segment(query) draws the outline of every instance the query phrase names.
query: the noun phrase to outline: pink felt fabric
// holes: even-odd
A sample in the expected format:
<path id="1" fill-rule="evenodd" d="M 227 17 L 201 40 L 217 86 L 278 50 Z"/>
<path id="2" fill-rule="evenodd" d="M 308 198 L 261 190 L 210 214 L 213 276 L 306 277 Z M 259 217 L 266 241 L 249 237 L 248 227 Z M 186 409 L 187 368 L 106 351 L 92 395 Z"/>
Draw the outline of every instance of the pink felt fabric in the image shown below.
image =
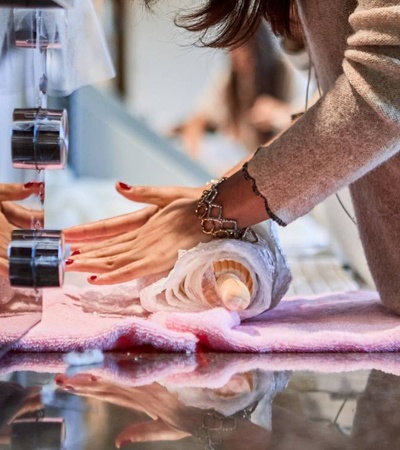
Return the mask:
<path id="1" fill-rule="evenodd" d="M 377 293 L 366 291 L 343 292 L 314 297 L 285 298 L 277 308 L 249 321 L 240 323 L 239 315 L 221 308 L 198 313 L 179 313 L 161 312 L 152 314 L 148 317 L 104 317 L 91 313 L 85 313 L 78 304 L 60 290 L 45 292 L 43 319 L 11 348 L 19 351 L 52 352 L 63 352 L 93 348 L 105 350 L 121 350 L 149 345 L 159 350 L 170 352 L 194 352 L 200 343 L 216 351 L 254 352 L 383 352 L 400 350 L 400 318 L 386 311 L 379 301 Z M 8 344 L 12 337 L 9 332 L 6 337 Z"/>

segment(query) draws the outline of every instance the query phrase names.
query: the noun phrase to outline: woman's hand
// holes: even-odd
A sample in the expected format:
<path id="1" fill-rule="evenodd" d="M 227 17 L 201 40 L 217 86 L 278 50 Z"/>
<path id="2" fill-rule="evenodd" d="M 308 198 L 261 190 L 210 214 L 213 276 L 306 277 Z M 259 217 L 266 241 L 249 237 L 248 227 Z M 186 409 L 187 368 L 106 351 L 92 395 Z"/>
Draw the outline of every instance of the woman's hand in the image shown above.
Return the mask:
<path id="1" fill-rule="evenodd" d="M 160 187 L 158 186 L 130 186 L 124 183 L 118 182 L 116 185 L 116 190 L 122 195 L 129 200 L 141 203 L 146 203 L 157 206 L 161 208 L 166 206 L 175 200 L 187 198 L 195 200 L 200 198 L 204 189 L 206 189 L 206 186 L 200 187 L 165 186 Z"/>
<path id="2" fill-rule="evenodd" d="M 142 442 L 175 441 L 197 434 L 198 429 L 207 434 L 203 427 L 205 415 L 210 416 L 209 411 L 186 405 L 181 401 L 176 393 L 168 391 L 165 387 L 155 382 L 146 386 L 132 387 L 121 386 L 88 373 L 82 373 L 71 377 L 61 374 L 56 376 L 55 380 L 60 389 L 82 396 L 93 398 L 129 409 L 145 413 L 151 420 L 132 424 L 120 432 L 115 439 L 115 444 L 118 449 L 130 443 Z M 226 420 L 232 429 L 220 434 L 221 440 L 221 448 L 234 450 L 243 449 L 243 436 L 246 436 L 246 448 L 251 449 L 265 448 L 270 439 L 270 432 L 252 423 L 246 419 L 238 417 L 236 421 L 236 426 L 232 427 L 233 420 Z M 215 431 L 223 431 L 216 429 L 211 429 L 212 437 L 216 437 Z"/>
<path id="3" fill-rule="evenodd" d="M 44 210 L 34 210 L 28 209 L 20 205 L 10 201 L 1 203 L 1 209 L 2 213 L 10 224 L 12 224 L 14 227 L 26 229 L 35 228 L 39 228 L 35 224 L 39 223 L 42 228 L 44 221 Z"/>
<path id="4" fill-rule="evenodd" d="M 43 183 L 29 182 L 24 185 L 20 184 L 0 184 L 0 276 L 8 276 L 8 247 L 11 237 L 12 231 L 16 228 L 30 228 L 35 215 L 40 215 L 40 217 L 35 217 L 39 220 L 43 217 L 43 212 L 39 211 L 31 211 L 12 202 L 25 199 L 32 195 L 41 195 L 44 190 Z"/>
<path id="5" fill-rule="evenodd" d="M 195 246 L 200 242 L 207 242 L 213 238 L 203 233 L 198 219 L 195 215 L 197 201 L 188 199 L 182 199 L 174 201 L 153 215 L 144 213 L 148 208 L 132 215 L 122 216 L 105 221 L 68 230 L 65 233 L 67 240 L 75 239 L 90 240 L 94 241 L 105 236 L 116 236 L 109 239 L 81 246 L 66 263 L 69 270 L 99 274 L 89 277 L 88 281 L 93 284 L 113 284 L 166 271 L 172 269 L 178 257 L 178 251 L 182 249 L 189 249 Z M 129 221 L 135 226 L 135 214 L 142 213 L 144 223 L 138 228 L 125 233 Z"/>
<path id="6" fill-rule="evenodd" d="M 11 239 L 11 234 L 14 228 L 8 221 L 2 212 L 0 212 L 0 276 L 4 276 L 4 277 L 8 276 L 8 246 Z"/>
<path id="7" fill-rule="evenodd" d="M 88 278 L 89 283 L 99 285 L 121 283 L 137 278 L 158 274 L 172 269 L 178 257 L 178 251 L 191 249 L 201 242 L 209 242 L 213 237 L 203 233 L 200 222 L 195 213 L 197 201 L 192 198 L 199 198 L 201 188 L 192 189 L 188 188 L 152 188 L 153 194 L 147 194 L 147 198 L 155 203 L 151 208 L 157 208 L 184 192 L 187 198 L 173 201 L 156 212 L 147 208 L 138 212 L 91 224 L 77 227 L 64 231 L 67 241 L 85 243 L 73 252 L 71 258 L 66 261 L 67 270 L 73 271 L 97 273 Z M 219 188 L 218 196 L 219 202 L 224 208 L 224 217 L 235 218 L 239 228 L 246 228 L 269 218 L 262 198 L 253 194 L 252 184 L 244 178 L 242 172 L 238 171 L 227 179 Z M 134 187 L 128 198 L 138 198 L 143 199 L 146 195 L 136 196 Z"/>
<path id="8" fill-rule="evenodd" d="M 182 439 L 191 435 L 190 430 L 195 428 L 200 423 L 201 411 L 199 413 L 192 408 L 188 408 L 180 402 L 177 395 L 170 392 L 158 383 L 137 387 L 126 387 L 115 384 L 88 373 L 82 373 L 71 377 L 61 374 L 57 375 L 55 380 L 59 388 L 80 396 L 93 398 L 113 404 L 128 409 L 145 413 L 151 420 L 130 425 L 116 436 L 115 441 L 116 448 L 120 448 L 132 442 L 174 441 Z"/>
<path id="9" fill-rule="evenodd" d="M 0 202 L 9 201 L 16 201 L 23 200 L 27 198 L 32 195 L 41 195 L 44 189 L 44 184 L 40 182 L 29 182 L 25 184 L 0 184 Z"/>
<path id="10" fill-rule="evenodd" d="M 152 186 L 130 186 L 119 181 L 116 185 L 116 190 L 123 196 L 129 200 L 139 203 L 147 203 L 151 205 L 138 211 L 119 216 L 112 218 L 72 227 L 64 230 L 64 235 L 67 241 L 75 248 L 81 249 L 83 243 L 99 242 L 137 229 L 142 226 L 162 208 L 168 205 L 175 200 L 186 198 L 194 200 L 200 198 L 201 194 L 205 187 L 196 188 L 173 186 L 160 187 Z"/>

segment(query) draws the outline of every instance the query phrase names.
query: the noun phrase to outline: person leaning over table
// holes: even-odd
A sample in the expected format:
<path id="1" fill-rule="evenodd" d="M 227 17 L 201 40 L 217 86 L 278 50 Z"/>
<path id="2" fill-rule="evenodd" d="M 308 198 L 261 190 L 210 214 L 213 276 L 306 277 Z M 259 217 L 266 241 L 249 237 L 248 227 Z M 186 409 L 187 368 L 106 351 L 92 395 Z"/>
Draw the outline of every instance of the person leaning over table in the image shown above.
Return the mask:
<path id="1" fill-rule="evenodd" d="M 291 25 L 300 22 L 306 45 L 323 93 L 322 97 L 289 128 L 272 142 L 258 149 L 241 168 L 233 168 L 222 183 L 207 188 L 218 194 L 213 202 L 222 207 L 222 217 L 236 223 L 240 230 L 235 236 L 240 238 L 246 228 L 269 218 L 283 227 L 309 212 L 313 207 L 343 186 L 350 185 L 358 227 L 369 265 L 382 301 L 391 311 L 400 314 L 400 197 L 398 193 L 400 185 L 400 28 L 400 0 L 333 0 L 329 2 L 318 0 L 258 0 L 252 1 L 208 0 L 199 10 L 185 17 L 188 30 L 203 32 L 203 38 L 211 47 L 221 47 L 239 43 L 250 36 L 264 17 L 270 22 L 274 31 L 283 36 L 291 36 Z M 211 222 L 199 220 L 198 198 L 204 188 L 154 187 L 131 187 L 119 182 L 116 189 L 129 199 L 153 204 L 139 212 L 65 230 L 66 238 L 78 248 L 67 262 L 68 270 L 84 271 L 96 274 L 89 277 L 90 283 L 100 285 L 120 282 L 173 268 L 179 249 L 188 249 L 199 243 L 214 239 L 213 233 L 205 234 Z M 208 34 L 209 30 L 216 30 L 219 34 Z"/>
<path id="2" fill-rule="evenodd" d="M 288 63 L 284 61 L 269 27 L 263 21 L 252 37 L 243 44 L 227 50 L 228 65 L 214 76 L 201 95 L 194 109 L 186 119 L 169 131 L 167 135 L 179 137 L 183 148 L 193 159 L 199 159 L 204 148 L 204 140 L 207 133 L 216 132 L 232 141 L 239 143 L 242 149 L 253 153 L 255 148 L 269 140 L 290 123 L 291 113 L 297 111 L 290 84 L 293 80 L 293 72 Z"/>

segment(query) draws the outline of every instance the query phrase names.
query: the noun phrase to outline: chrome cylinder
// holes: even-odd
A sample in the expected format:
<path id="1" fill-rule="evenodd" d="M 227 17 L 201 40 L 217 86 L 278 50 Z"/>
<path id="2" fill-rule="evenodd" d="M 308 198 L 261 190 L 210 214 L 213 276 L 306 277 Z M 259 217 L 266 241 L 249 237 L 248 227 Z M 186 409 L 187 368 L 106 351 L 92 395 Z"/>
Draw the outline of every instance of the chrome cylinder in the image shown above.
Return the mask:
<path id="1" fill-rule="evenodd" d="M 68 116 L 66 110 L 53 110 L 36 108 L 34 109 L 18 109 L 14 110 L 11 134 L 11 141 L 12 161 L 13 167 L 21 169 L 63 169 L 67 161 L 68 149 Z"/>
<path id="2" fill-rule="evenodd" d="M 11 437 L 10 450 L 17 450 L 35 449 L 39 450 L 61 450 L 65 448 L 66 430 L 65 421 L 61 418 L 54 418 L 32 419 L 29 418 L 25 419 L 18 419 L 13 422 L 11 426 Z"/>
<path id="3" fill-rule="evenodd" d="M 50 287 L 61 287 L 63 284 L 65 267 L 64 263 L 65 257 L 65 245 L 63 235 L 60 230 L 14 230 L 12 235 L 8 250 L 9 262 L 9 277 L 11 286 L 16 287 L 21 287 L 38 289 Z"/>

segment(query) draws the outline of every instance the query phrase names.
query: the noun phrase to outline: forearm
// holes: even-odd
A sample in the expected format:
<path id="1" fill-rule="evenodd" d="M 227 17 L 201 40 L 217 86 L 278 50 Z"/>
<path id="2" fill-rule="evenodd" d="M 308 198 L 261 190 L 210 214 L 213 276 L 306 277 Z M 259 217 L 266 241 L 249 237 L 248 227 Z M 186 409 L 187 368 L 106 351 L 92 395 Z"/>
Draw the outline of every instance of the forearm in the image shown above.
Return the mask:
<path id="1" fill-rule="evenodd" d="M 229 177 L 233 175 L 237 172 L 240 171 L 244 164 L 252 159 L 255 154 L 256 150 L 254 152 L 246 156 L 245 158 L 235 165 L 232 168 L 222 175 L 222 177 Z M 293 125 L 294 121 L 293 121 L 290 126 L 280 132 L 276 135 L 270 140 L 262 145 L 264 147 L 269 145 L 275 141 L 277 139 L 285 132 L 287 128 L 290 128 L 291 125 Z"/>
<path id="2" fill-rule="evenodd" d="M 339 189 L 354 182 L 386 161 L 398 152 L 400 129 L 400 93 L 399 89 L 400 69 L 400 38 L 394 27 L 400 13 L 400 6 L 386 6 L 384 1 L 363 0 L 349 19 L 355 33 L 347 39 L 348 45 L 342 66 L 343 72 L 322 98 L 276 141 L 259 151 L 249 162 L 249 172 L 256 180 L 258 189 L 267 197 L 272 211 L 287 224 L 310 211 L 314 206 Z"/>
<path id="3" fill-rule="evenodd" d="M 223 217 L 237 220 L 239 228 L 244 228 L 254 225 L 270 218 L 270 216 L 267 211 L 269 208 L 266 203 L 267 199 L 265 199 L 261 196 L 256 194 L 253 188 L 253 184 L 251 180 L 246 179 L 242 170 L 243 166 L 254 157 L 255 152 L 247 156 L 223 175 L 227 180 L 221 184 L 218 190 L 219 192 L 216 202 L 223 207 Z M 283 134 L 285 130 L 283 130 L 265 145 L 266 146 L 271 144 Z M 212 183 L 209 183 L 206 188 L 210 187 Z"/>

